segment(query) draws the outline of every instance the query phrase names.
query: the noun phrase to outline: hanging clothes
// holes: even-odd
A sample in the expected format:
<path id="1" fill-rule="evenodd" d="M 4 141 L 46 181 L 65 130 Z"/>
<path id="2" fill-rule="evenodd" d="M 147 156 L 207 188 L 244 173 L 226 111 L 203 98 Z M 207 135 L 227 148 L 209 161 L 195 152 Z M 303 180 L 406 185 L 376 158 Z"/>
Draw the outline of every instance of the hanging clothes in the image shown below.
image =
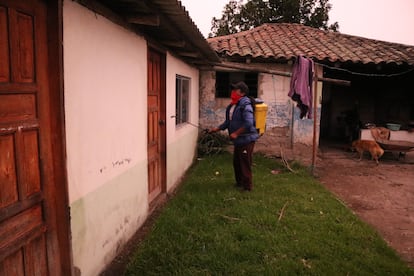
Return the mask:
<path id="1" fill-rule="evenodd" d="M 312 85 L 314 70 L 314 64 L 312 60 L 302 56 L 298 56 L 293 67 L 291 79 L 290 84 L 290 89 L 288 95 L 290 97 L 294 100 L 301 111 L 300 116 L 301 119 L 307 115 L 307 118 L 312 119 L 312 96 L 313 92 L 312 89 Z"/>

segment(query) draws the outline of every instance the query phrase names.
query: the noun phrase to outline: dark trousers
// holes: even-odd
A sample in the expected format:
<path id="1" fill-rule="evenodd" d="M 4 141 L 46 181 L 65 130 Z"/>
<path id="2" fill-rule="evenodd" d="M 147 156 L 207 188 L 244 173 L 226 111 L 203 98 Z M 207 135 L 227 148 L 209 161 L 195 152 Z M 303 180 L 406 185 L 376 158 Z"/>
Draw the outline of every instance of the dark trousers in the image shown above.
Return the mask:
<path id="1" fill-rule="evenodd" d="M 247 190 L 252 190 L 253 186 L 252 179 L 252 157 L 255 141 L 245 145 L 234 145 L 233 165 L 236 182 L 236 185 L 240 186 Z"/>

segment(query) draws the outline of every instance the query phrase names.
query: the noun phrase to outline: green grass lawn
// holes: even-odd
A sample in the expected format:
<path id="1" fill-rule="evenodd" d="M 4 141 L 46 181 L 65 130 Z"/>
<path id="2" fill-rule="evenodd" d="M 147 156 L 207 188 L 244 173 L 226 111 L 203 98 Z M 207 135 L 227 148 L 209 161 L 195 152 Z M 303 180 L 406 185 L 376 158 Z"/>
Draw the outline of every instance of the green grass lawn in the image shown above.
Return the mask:
<path id="1" fill-rule="evenodd" d="M 191 168 L 173 199 L 169 201 L 155 223 L 151 232 L 132 257 L 128 265 L 125 275 L 414 275 L 414 271 L 408 267 L 371 227 L 362 222 L 304 169 L 297 165 L 292 166 L 298 173 L 286 171 L 279 161 L 258 155 L 254 155 L 254 187 L 252 192 L 243 192 L 233 186 L 232 156 L 227 153 L 201 159 Z M 271 170 L 280 170 L 280 174 L 272 174 Z"/>

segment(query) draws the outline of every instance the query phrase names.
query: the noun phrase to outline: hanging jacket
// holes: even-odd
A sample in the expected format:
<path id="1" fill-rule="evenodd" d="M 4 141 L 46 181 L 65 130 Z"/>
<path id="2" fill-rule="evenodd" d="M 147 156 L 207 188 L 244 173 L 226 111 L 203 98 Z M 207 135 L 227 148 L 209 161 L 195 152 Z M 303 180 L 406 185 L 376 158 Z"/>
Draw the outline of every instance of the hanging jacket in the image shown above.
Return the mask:
<path id="1" fill-rule="evenodd" d="M 312 88 L 313 72 L 314 65 L 312 60 L 298 55 L 292 70 L 292 74 L 290 84 L 290 89 L 288 95 L 293 100 L 297 102 L 297 106 L 299 107 L 301 111 L 300 118 L 304 118 L 307 113 L 307 116 L 310 120 L 312 117 Z"/>
<path id="2" fill-rule="evenodd" d="M 244 132 L 239 135 L 235 140 L 233 140 L 234 145 L 244 145 L 256 141 L 259 137 L 256 127 L 253 110 L 252 103 L 250 98 L 244 95 L 238 102 L 235 106 L 232 115 L 230 119 L 230 112 L 232 105 L 227 106 L 226 111 L 226 118 L 223 124 L 219 125 L 219 129 L 223 130 L 228 129 L 229 135 L 237 130 L 242 127 L 244 128 Z"/>

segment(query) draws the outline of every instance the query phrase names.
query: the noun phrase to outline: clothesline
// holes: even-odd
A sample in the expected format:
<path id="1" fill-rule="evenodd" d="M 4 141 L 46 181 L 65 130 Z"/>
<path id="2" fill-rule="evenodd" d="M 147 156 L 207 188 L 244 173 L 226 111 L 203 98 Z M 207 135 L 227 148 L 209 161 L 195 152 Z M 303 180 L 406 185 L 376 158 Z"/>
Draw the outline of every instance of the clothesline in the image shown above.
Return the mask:
<path id="1" fill-rule="evenodd" d="M 355 72 L 347 69 L 334 67 L 324 64 L 316 62 L 313 63 L 317 64 L 320 65 L 320 66 L 328 68 L 332 70 L 343 71 L 349 73 L 353 75 L 365 76 L 370 77 L 389 77 L 400 76 L 411 72 L 414 71 L 414 68 L 409 69 L 405 71 L 399 73 L 389 74 L 372 74 Z"/>
<path id="2" fill-rule="evenodd" d="M 261 67 L 261 66 L 249 64 L 244 64 L 233 62 L 220 62 L 222 63 L 217 63 L 211 64 L 217 67 L 222 67 L 226 68 L 237 69 L 245 71 L 252 71 L 272 74 L 275 75 L 290 77 L 293 75 L 289 72 L 280 71 Z M 399 73 L 389 74 L 373 74 L 356 72 L 351 70 L 342 68 L 334 67 L 314 61 L 314 63 L 323 67 L 333 70 L 341 71 L 346 72 L 350 74 L 355 75 L 370 77 L 392 77 L 404 75 L 414 71 L 414 67 L 405 71 Z M 350 86 L 350 81 L 339 79 L 328 78 L 322 77 L 318 77 L 318 81 L 333 83 L 341 85 Z"/>

